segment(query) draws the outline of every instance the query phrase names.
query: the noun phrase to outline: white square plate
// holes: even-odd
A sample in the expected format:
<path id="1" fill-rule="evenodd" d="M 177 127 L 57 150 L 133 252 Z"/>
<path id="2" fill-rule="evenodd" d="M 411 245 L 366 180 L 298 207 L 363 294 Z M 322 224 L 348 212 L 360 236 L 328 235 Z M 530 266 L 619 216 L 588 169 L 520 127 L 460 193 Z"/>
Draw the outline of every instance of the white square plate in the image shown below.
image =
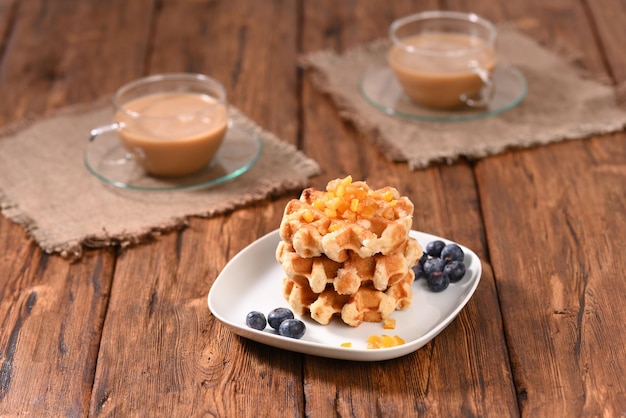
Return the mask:
<path id="1" fill-rule="evenodd" d="M 285 275 L 275 256 L 276 248 L 280 240 L 279 233 L 275 230 L 252 243 L 235 256 L 224 268 L 217 278 L 208 295 L 208 305 L 212 314 L 235 334 L 265 344 L 279 348 L 318 356 L 359 361 L 377 361 L 395 358 L 408 354 L 422 347 L 442 331 L 457 315 L 470 299 L 478 285 L 482 271 L 481 262 L 474 252 L 461 245 L 465 254 L 466 274 L 460 281 L 453 283 L 443 292 L 436 293 L 429 290 L 424 279 L 417 279 L 413 285 L 413 302 L 408 309 L 396 311 L 390 316 L 396 320 L 396 329 L 384 330 L 381 323 L 364 323 L 358 327 L 350 327 L 336 317 L 328 326 L 319 324 L 306 315 L 299 317 L 306 323 L 306 333 L 300 340 L 281 336 L 270 327 L 260 331 L 249 328 L 245 323 L 246 315 L 251 311 L 256 310 L 267 314 L 276 307 L 290 307 L 282 294 L 282 283 Z M 368 349 L 366 339 L 373 334 L 397 335 L 405 340 L 405 344 L 394 347 L 381 349 Z M 443 238 L 412 230 L 409 235 L 418 240 L 423 248 L 431 241 L 439 239 L 447 243 L 453 242 Z M 350 348 L 340 346 L 348 342 L 352 344 Z"/>

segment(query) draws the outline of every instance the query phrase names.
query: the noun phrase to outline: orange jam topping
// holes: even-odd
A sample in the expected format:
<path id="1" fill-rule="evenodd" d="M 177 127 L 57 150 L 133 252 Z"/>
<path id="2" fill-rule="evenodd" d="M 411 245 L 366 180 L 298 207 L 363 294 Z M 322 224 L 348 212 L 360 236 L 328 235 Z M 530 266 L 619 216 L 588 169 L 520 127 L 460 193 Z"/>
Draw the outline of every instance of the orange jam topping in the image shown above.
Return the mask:
<path id="1" fill-rule="evenodd" d="M 396 324 L 396 320 L 390 317 L 389 317 L 385 319 L 383 323 L 383 328 L 386 329 L 395 329 Z"/>
<path id="2" fill-rule="evenodd" d="M 312 202 L 312 206 L 323 213 L 327 218 L 355 222 L 362 219 L 370 219 L 376 215 L 391 220 L 395 219 L 396 215 L 394 209 L 400 196 L 397 190 L 388 186 L 373 191 L 365 182 L 359 181 L 353 182 L 351 175 L 341 179 L 336 179 L 329 182 L 326 188 L 326 192 L 321 194 Z M 305 213 L 303 217 L 305 221 L 310 222 L 314 221 L 314 213 Z M 329 230 L 332 232 L 333 228 L 339 228 L 331 223 Z"/>
<path id="3" fill-rule="evenodd" d="M 375 334 L 370 336 L 367 340 L 367 349 L 373 349 L 388 348 L 401 345 L 405 343 L 403 339 L 396 335 L 392 336 L 384 334 L 380 336 Z"/>

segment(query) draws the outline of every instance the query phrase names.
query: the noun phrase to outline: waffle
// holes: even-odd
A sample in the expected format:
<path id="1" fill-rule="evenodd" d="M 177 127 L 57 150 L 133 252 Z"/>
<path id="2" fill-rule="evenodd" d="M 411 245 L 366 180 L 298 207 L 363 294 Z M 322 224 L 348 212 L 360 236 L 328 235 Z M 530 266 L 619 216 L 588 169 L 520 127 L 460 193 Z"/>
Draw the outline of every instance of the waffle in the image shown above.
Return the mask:
<path id="1" fill-rule="evenodd" d="M 382 291 L 402 280 L 421 255 L 422 250 L 418 242 L 412 238 L 408 238 L 395 253 L 385 255 L 377 254 L 371 257 L 363 258 L 354 253 L 349 253 L 347 258 L 342 264 L 334 261 L 324 255 L 310 258 L 303 258 L 297 253 L 292 245 L 281 241 L 277 247 L 276 256 L 288 277 L 301 286 L 306 282 L 314 293 L 322 293 L 330 283 L 338 294 L 345 295 L 354 295 L 363 284 L 370 284 L 374 289 Z"/>
<path id="2" fill-rule="evenodd" d="M 411 268 L 402 280 L 383 291 L 378 290 L 368 285 L 362 285 L 354 295 L 340 295 L 330 286 L 320 293 L 313 292 L 307 282 L 300 284 L 289 278 L 285 278 L 283 282 L 283 294 L 294 311 L 301 316 L 310 311 L 311 318 L 323 325 L 329 324 L 333 317 L 338 316 L 347 324 L 354 327 L 358 326 L 363 322 L 380 322 L 386 319 L 394 310 L 408 308 L 411 303 L 414 274 Z"/>
<path id="3" fill-rule="evenodd" d="M 293 199 L 286 206 L 280 227 L 280 236 L 283 241 L 292 245 L 296 253 L 305 259 L 324 255 L 333 261 L 340 263 L 345 262 L 352 252 L 363 258 L 370 257 L 376 254 L 390 254 L 397 251 L 405 242 L 412 224 L 413 204 L 407 197 L 400 197 L 398 191 L 390 186 L 376 190 L 370 189 L 365 182 L 354 182 L 349 176 L 344 179 L 330 181 L 325 192 L 310 188 L 304 190 L 299 199 Z"/>
<path id="4" fill-rule="evenodd" d="M 326 325 L 337 315 L 347 324 L 355 327 L 364 322 L 382 322 L 396 309 L 404 309 L 410 305 L 412 296 L 411 285 L 414 279 L 413 266 L 422 253 L 419 243 L 409 235 L 414 207 L 408 198 L 400 196 L 396 189 L 389 187 L 373 190 L 363 182 L 352 182 L 352 177 L 348 177 L 328 182 L 325 192 L 311 188 L 304 190 L 299 199 L 293 199 L 286 206 L 280 226 L 281 241 L 276 250 L 276 256 L 287 276 L 283 283 L 283 294 L 295 312 L 300 315 L 309 312 L 312 318 L 319 323 Z"/>

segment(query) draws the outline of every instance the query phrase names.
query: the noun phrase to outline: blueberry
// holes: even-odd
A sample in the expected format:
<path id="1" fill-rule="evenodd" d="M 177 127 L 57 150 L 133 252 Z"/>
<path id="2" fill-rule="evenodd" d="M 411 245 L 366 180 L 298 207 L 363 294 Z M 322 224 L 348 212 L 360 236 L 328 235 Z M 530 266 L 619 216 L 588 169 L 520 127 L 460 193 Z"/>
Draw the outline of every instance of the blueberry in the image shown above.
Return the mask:
<path id="1" fill-rule="evenodd" d="M 273 329 L 278 330 L 282 322 L 288 319 L 293 319 L 294 315 L 292 311 L 286 308 L 277 308 L 273 310 L 268 314 L 268 323 Z"/>
<path id="2" fill-rule="evenodd" d="M 428 255 L 424 252 L 421 258 L 420 258 L 415 266 L 413 266 L 413 270 L 415 274 L 415 278 L 418 279 L 422 277 L 426 277 L 426 274 L 424 273 L 424 269 L 423 269 L 425 261 L 428 259 Z"/>
<path id="3" fill-rule="evenodd" d="M 427 285 L 430 290 L 434 292 L 440 292 L 446 289 L 450 285 L 450 281 L 448 276 L 439 271 L 434 271 L 428 275 L 427 280 Z"/>
<path id="4" fill-rule="evenodd" d="M 426 247 L 426 253 L 432 257 L 440 257 L 442 251 L 446 244 L 443 241 L 439 240 L 434 240 L 436 241 L 429 242 Z"/>
<path id="5" fill-rule="evenodd" d="M 447 262 L 456 261 L 464 261 L 464 253 L 462 249 L 456 244 L 447 244 L 443 249 L 441 253 L 441 258 Z"/>
<path id="6" fill-rule="evenodd" d="M 461 261 L 455 261 L 448 262 L 445 266 L 443 272 L 444 275 L 447 275 L 451 283 L 457 282 L 462 279 L 465 274 L 466 270 L 465 264 Z"/>
<path id="7" fill-rule="evenodd" d="M 433 272 L 442 272 L 444 267 L 446 263 L 444 259 L 438 258 L 429 258 L 424 262 L 423 269 L 425 275 L 427 276 L 429 275 Z"/>
<path id="8" fill-rule="evenodd" d="M 298 319 L 285 319 L 280 325 L 278 331 L 281 336 L 292 338 L 299 339 L 305 334 L 306 328 L 304 322 Z"/>
<path id="9" fill-rule="evenodd" d="M 246 319 L 246 325 L 251 328 L 258 330 L 262 330 L 266 328 L 267 322 L 264 314 L 258 311 L 252 311 L 247 314 Z"/>

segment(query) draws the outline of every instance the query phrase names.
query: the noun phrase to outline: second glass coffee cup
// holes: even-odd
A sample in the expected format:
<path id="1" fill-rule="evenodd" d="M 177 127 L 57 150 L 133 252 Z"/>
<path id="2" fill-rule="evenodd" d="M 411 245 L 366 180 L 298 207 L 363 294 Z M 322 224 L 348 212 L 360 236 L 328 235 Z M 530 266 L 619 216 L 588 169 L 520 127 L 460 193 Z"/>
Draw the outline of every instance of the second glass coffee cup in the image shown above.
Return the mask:
<path id="1" fill-rule="evenodd" d="M 175 73 L 150 76 L 139 79 L 123 86 L 114 94 L 113 103 L 115 114 L 113 124 L 96 128 L 91 131 L 91 141 L 95 140 L 99 134 L 112 131 L 116 132 L 122 145 L 132 156 L 135 162 L 149 174 L 160 177 L 181 177 L 197 172 L 210 163 L 220 147 L 227 130 L 229 118 L 225 88 L 217 80 L 201 74 L 183 73 Z"/>
<path id="2" fill-rule="evenodd" d="M 406 94 L 418 105 L 430 108 L 450 110 L 467 106 L 479 108 L 487 106 L 493 91 L 492 73 L 497 63 L 495 48 L 497 30 L 491 22 L 474 14 L 448 11 L 430 11 L 407 16 L 394 21 L 390 27 L 390 38 L 393 44 L 388 57 L 389 65 Z"/>

